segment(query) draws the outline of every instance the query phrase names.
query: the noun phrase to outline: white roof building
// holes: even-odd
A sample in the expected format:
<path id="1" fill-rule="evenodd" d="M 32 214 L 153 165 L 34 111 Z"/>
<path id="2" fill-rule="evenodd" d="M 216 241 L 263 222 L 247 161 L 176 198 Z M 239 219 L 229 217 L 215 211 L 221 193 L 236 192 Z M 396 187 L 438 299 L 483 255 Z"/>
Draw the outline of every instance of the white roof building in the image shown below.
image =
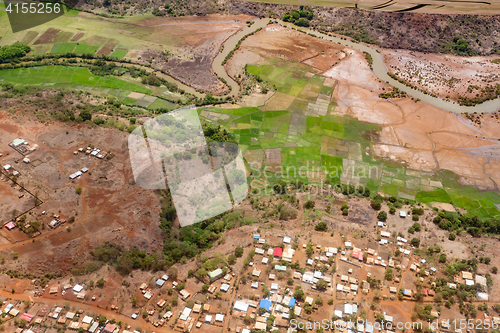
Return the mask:
<path id="1" fill-rule="evenodd" d="M 187 320 L 187 319 L 191 313 L 192 309 L 187 307 L 185 307 L 180 317 L 179 318 L 179 319 L 184 321 Z"/>
<path id="2" fill-rule="evenodd" d="M 82 286 L 78 284 L 73 287 L 73 291 L 77 292 L 78 293 L 82 291 L 83 290 L 83 286 Z"/>
<path id="3" fill-rule="evenodd" d="M 286 244 L 290 244 L 291 243 L 291 239 L 292 238 L 288 237 L 285 236 L 283 240 L 284 243 Z"/>
<path id="4" fill-rule="evenodd" d="M 249 311 L 248 310 L 249 305 L 247 303 L 240 301 L 236 301 L 234 304 L 234 309 L 240 311 L 245 312 Z"/>
<path id="5" fill-rule="evenodd" d="M 224 315 L 222 314 L 216 314 L 215 320 L 218 322 L 223 322 L 224 318 Z"/>

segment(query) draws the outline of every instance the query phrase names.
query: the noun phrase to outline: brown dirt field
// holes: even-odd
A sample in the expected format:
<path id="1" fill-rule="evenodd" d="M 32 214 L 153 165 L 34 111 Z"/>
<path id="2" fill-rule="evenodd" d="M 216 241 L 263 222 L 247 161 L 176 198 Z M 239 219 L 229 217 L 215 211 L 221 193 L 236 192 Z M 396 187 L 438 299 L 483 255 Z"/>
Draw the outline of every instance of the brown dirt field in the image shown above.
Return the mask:
<path id="1" fill-rule="evenodd" d="M 83 43 L 95 46 L 102 46 L 108 39 L 104 37 L 96 35 L 95 35 L 88 37 L 88 38 L 81 41 L 81 43 Z"/>
<path id="2" fill-rule="evenodd" d="M 399 162 L 415 169 L 429 171 L 442 168 L 451 170 L 462 176 L 461 183 L 479 186 L 483 189 L 494 189 L 495 185 L 489 178 L 490 174 L 495 179 L 500 179 L 500 174 L 495 168 L 499 156 L 496 149 L 500 123 L 495 115 L 481 117 L 481 126 L 463 116 L 449 113 L 425 103 L 412 101 L 411 98 L 400 98 L 387 100 L 379 98 L 378 94 L 389 88 L 387 84 L 379 81 L 369 68 L 362 53 L 347 48 L 347 57 L 322 75 L 338 80 L 333 95 L 338 104 L 333 113 L 350 115 L 364 121 L 382 125 L 382 130 L 378 139 L 380 143 L 372 148 L 379 157 Z M 484 166 L 488 169 L 488 174 L 483 173 L 483 166 L 485 162 L 491 163 Z"/>
<path id="3" fill-rule="evenodd" d="M 272 59 L 278 57 L 284 60 L 301 62 L 311 66 L 318 72 L 322 72 L 339 62 L 343 55 L 343 46 L 312 37 L 288 28 L 283 27 L 277 24 L 271 24 L 248 38 L 242 43 L 240 48 L 226 65 L 226 69 L 231 76 L 235 76 L 242 73 L 245 65 L 250 64 L 260 63 L 266 59 Z"/>
<path id="4" fill-rule="evenodd" d="M 144 37 L 145 41 L 162 45 L 169 53 L 168 57 L 162 54 L 163 49 L 148 49 L 142 52 L 128 54 L 128 57 L 140 57 L 145 62 L 154 57 L 152 65 L 156 68 L 165 69 L 171 75 L 182 82 L 195 88 L 219 93 L 224 87 L 223 83 L 219 81 L 212 71 L 212 61 L 218 53 L 224 41 L 238 31 L 246 26 L 245 22 L 256 17 L 245 15 L 232 15 L 228 16 L 216 15 L 208 15 L 203 17 L 161 18 L 149 18 L 139 21 L 138 25 L 150 27 L 151 33 Z"/>
<path id="5" fill-rule="evenodd" d="M 20 256 L 16 265 L 30 268 L 30 272 L 68 270 L 68 264 L 82 260 L 88 255 L 89 250 L 105 240 L 121 243 L 128 246 L 132 243 L 153 250 L 161 250 L 163 238 L 157 222 L 159 202 L 155 193 L 139 189 L 129 180 L 133 179 L 126 142 L 128 136 L 120 131 L 101 128 L 90 128 L 83 126 L 56 124 L 44 125 L 35 122 L 17 119 L 14 121 L 4 115 L 1 119 L 3 124 L 11 125 L 11 133 L 1 143 L 0 151 L 13 150 L 5 144 L 18 136 L 39 145 L 39 150 L 29 155 L 31 161 L 39 160 L 39 165 L 18 163 L 22 175 L 18 181 L 23 181 L 27 188 L 39 191 L 44 203 L 35 210 L 38 216 L 44 210 L 50 213 L 59 213 L 63 219 L 74 215 L 77 221 L 70 226 L 71 232 L 66 231 L 67 225 L 54 230 L 47 229 L 35 242 L 21 242 L 11 249 L 15 252 L 19 252 Z M 90 158 L 84 154 L 72 155 L 80 147 L 86 147 L 89 143 L 111 152 L 117 156 L 108 161 Z M 86 173 L 80 180 L 70 181 L 68 175 L 86 166 L 92 171 L 92 175 Z M 2 158 L 2 163 L 13 164 L 22 157 L 16 152 L 12 151 L 9 155 Z M 75 186 L 83 187 L 83 195 L 76 195 Z M 20 200 L 16 196 L 12 200 Z"/>
<path id="6" fill-rule="evenodd" d="M 107 41 L 96 53 L 98 55 L 104 54 L 105 55 L 109 55 L 119 43 L 119 41 L 117 40 L 111 39 Z"/>
<path id="7" fill-rule="evenodd" d="M 38 33 L 34 31 L 27 31 L 26 34 L 20 42 L 26 45 L 30 44 L 34 39 L 34 38 L 38 36 Z"/>
<path id="8" fill-rule="evenodd" d="M 75 42 L 82 38 L 85 34 L 86 33 L 80 32 L 78 33 L 74 36 L 72 37 L 71 42 Z"/>
<path id="9" fill-rule="evenodd" d="M 61 31 L 60 30 L 52 28 L 49 28 L 35 41 L 33 45 L 46 44 L 52 43 L 57 34 Z"/>
<path id="10" fill-rule="evenodd" d="M 383 49 L 384 60 L 390 72 L 402 79 L 421 89 L 425 89 L 441 97 L 457 101 L 459 96 L 466 97 L 475 97 L 477 90 L 470 92 L 466 91 L 469 86 L 476 86 L 483 88 L 489 85 L 496 84 L 500 79 L 500 66 L 491 62 L 494 59 L 498 59 L 498 56 L 464 57 L 440 54 L 433 54 L 402 50 L 395 50 Z"/>

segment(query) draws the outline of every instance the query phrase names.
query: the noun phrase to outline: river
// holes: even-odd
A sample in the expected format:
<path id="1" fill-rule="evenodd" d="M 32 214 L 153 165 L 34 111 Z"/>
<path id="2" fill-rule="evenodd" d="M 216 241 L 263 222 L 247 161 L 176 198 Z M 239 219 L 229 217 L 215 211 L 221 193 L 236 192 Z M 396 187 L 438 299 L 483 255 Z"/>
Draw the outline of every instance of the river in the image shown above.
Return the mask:
<path id="1" fill-rule="evenodd" d="M 455 102 L 432 96 L 425 94 L 421 91 L 407 86 L 391 78 L 387 73 L 388 71 L 383 59 L 383 55 L 374 48 L 365 44 L 358 43 L 332 36 L 327 35 L 311 29 L 298 27 L 290 23 L 284 22 L 281 20 L 275 20 L 281 25 L 286 27 L 299 29 L 308 34 L 364 52 L 368 53 L 372 56 L 373 62 L 373 73 L 381 80 L 387 82 L 391 85 L 405 92 L 409 95 L 422 101 L 444 110 L 455 113 L 475 113 L 494 113 L 500 109 L 500 97 L 494 100 L 490 100 L 474 106 L 462 106 Z M 229 77 L 222 64 L 227 54 L 232 50 L 243 36 L 249 33 L 267 25 L 270 19 L 256 19 L 251 27 L 246 27 L 228 39 L 224 44 L 224 50 L 214 59 L 213 66 L 214 72 L 220 77 L 224 78 L 232 88 L 231 96 L 236 96 L 239 92 L 240 88 L 239 84 Z"/>
<path id="2" fill-rule="evenodd" d="M 362 43 L 357 43 L 337 37 L 327 35 L 320 32 L 309 29 L 304 29 L 282 21 L 278 19 L 278 23 L 284 26 L 297 28 L 308 34 L 352 48 L 360 51 L 369 53 L 373 59 L 373 73 L 381 80 L 387 82 L 391 85 L 405 92 L 409 95 L 422 101 L 444 110 L 455 113 L 471 113 L 475 112 L 480 113 L 492 113 L 498 111 L 500 108 L 500 97 L 494 100 L 490 100 L 474 106 L 461 106 L 456 102 L 448 101 L 442 98 L 431 96 L 413 88 L 409 87 L 390 77 L 387 73 L 388 71 L 383 59 L 383 55 L 374 48 Z"/>

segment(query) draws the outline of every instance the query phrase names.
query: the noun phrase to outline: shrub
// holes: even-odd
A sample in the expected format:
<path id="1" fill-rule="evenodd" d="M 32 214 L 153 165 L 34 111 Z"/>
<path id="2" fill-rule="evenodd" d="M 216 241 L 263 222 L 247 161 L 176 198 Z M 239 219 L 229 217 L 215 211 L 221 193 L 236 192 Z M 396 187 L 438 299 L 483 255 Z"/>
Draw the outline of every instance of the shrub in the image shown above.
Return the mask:
<path id="1" fill-rule="evenodd" d="M 386 221 L 387 219 L 387 212 L 383 211 L 380 211 L 377 217 L 380 221 Z"/>
<path id="2" fill-rule="evenodd" d="M 371 202 L 371 207 L 375 210 L 380 210 L 381 208 L 381 200 L 379 199 L 372 199 Z"/>
<path id="3" fill-rule="evenodd" d="M 88 110 L 84 110 L 80 112 L 79 116 L 82 120 L 83 121 L 88 121 L 86 120 L 90 121 L 92 118 L 92 114 Z"/>
<path id="4" fill-rule="evenodd" d="M 304 203 L 303 208 L 306 209 L 313 209 L 315 206 L 315 201 L 311 200 L 308 200 L 308 201 Z"/>
<path id="5" fill-rule="evenodd" d="M 456 235 L 454 233 L 450 233 L 448 236 L 448 239 L 452 241 L 454 241 L 456 239 Z"/>
<path id="6" fill-rule="evenodd" d="M 439 260 L 440 263 L 445 263 L 447 260 L 447 258 L 445 254 L 444 253 L 440 255 Z"/>
<path id="7" fill-rule="evenodd" d="M 287 206 L 283 206 L 281 210 L 280 209 L 279 219 L 282 220 L 288 220 L 295 219 L 298 215 L 298 214 L 297 210 Z"/>
<path id="8" fill-rule="evenodd" d="M 243 248 L 239 246 L 237 248 L 236 246 L 235 252 L 235 256 L 238 257 L 242 257 L 243 253 Z"/>
<path id="9" fill-rule="evenodd" d="M 327 229 L 327 224 L 324 222 L 320 222 L 315 226 L 315 230 L 318 231 L 326 231 Z"/>

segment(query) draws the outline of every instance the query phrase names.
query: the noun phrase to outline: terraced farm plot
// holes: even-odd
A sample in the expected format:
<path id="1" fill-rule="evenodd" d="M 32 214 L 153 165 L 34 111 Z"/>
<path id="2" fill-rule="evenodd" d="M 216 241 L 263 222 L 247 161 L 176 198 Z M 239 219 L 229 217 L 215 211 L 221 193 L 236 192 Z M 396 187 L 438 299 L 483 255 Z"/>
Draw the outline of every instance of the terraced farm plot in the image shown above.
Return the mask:
<path id="1" fill-rule="evenodd" d="M 112 57 L 121 58 L 125 57 L 125 55 L 126 55 L 128 51 L 123 49 L 119 49 L 115 50 L 113 53 L 112 52 L 110 56 Z"/>
<path id="2" fill-rule="evenodd" d="M 82 54 L 94 54 L 97 50 L 100 47 L 87 44 L 80 44 L 75 48 L 74 53 L 81 55 Z"/>
<path id="3" fill-rule="evenodd" d="M 38 35 L 38 33 L 34 31 L 27 31 L 26 34 L 21 41 L 21 43 L 26 44 L 24 45 L 29 45 Z"/>
<path id="4" fill-rule="evenodd" d="M 64 54 L 73 52 L 73 51 L 77 45 L 77 43 L 62 43 L 58 44 L 54 44 L 51 50 L 51 54 L 52 53 Z"/>

